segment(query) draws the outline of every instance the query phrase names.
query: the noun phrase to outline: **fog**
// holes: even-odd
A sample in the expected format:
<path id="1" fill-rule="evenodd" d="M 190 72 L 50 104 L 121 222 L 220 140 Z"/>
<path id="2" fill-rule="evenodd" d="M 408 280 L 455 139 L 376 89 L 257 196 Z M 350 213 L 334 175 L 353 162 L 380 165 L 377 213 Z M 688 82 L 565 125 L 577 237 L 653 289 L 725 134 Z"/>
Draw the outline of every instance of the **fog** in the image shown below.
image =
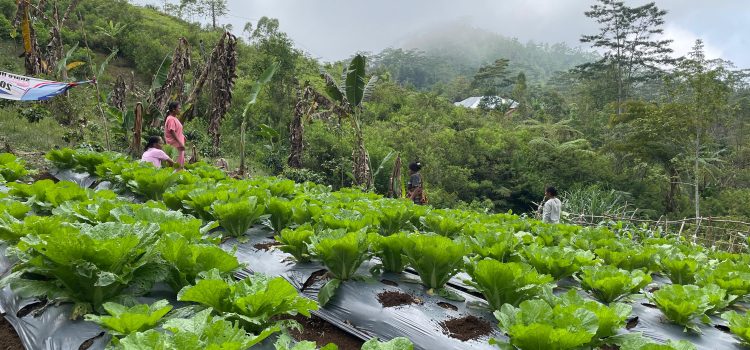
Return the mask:
<path id="1" fill-rule="evenodd" d="M 431 27 L 457 21 L 520 40 L 550 43 L 564 42 L 572 46 L 580 46 L 579 39 L 582 34 L 594 34 L 597 30 L 597 24 L 583 14 L 594 2 L 590 0 L 390 0 L 369 1 L 358 0 L 228 0 L 229 14 L 220 19 L 220 24 L 231 24 L 238 35 L 246 22 L 256 23 L 261 16 L 279 18 L 281 30 L 287 33 L 297 46 L 314 57 L 329 61 L 345 58 L 358 51 L 378 52 L 386 47 L 397 47 L 413 35 Z M 720 57 L 732 61 L 739 67 L 750 67 L 750 28 L 750 8 L 746 0 L 659 0 L 656 5 L 669 11 L 666 17 L 665 36 L 674 40 L 673 48 L 678 55 L 688 52 L 697 38 L 705 41 L 707 55 L 712 58 Z M 133 2 L 160 5 L 166 1 L 139 0 Z M 646 1 L 625 1 L 630 6 L 642 5 Z"/>

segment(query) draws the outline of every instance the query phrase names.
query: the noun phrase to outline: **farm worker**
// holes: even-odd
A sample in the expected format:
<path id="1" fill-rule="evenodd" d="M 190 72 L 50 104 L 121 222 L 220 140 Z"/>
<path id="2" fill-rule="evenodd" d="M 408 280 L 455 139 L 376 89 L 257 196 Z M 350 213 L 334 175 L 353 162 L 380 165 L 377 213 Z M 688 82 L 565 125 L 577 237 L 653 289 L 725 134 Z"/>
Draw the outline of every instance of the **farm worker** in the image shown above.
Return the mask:
<path id="1" fill-rule="evenodd" d="M 156 168 L 161 168 L 161 163 L 162 161 L 166 162 L 171 167 L 174 163 L 171 159 L 162 149 L 162 138 L 159 136 L 150 136 L 147 143 L 146 150 L 143 154 L 141 160 L 143 162 L 149 162 L 153 164 Z"/>
<path id="2" fill-rule="evenodd" d="M 554 223 L 556 224 L 560 222 L 561 206 L 562 206 L 561 202 L 557 197 L 557 192 L 556 187 L 550 186 L 546 188 L 542 211 L 542 221 L 546 223 Z"/>
<path id="3" fill-rule="evenodd" d="M 426 204 L 426 197 L 424 194 L 423 185 L 423 181 L 420 173 L 419 172 L 423 165 L 419 162 L 414 162 L 409 164 L 409 180 L 407 184 L 407 198 L 411 199 L 414 203 L 419 205 Z"/>
<path id="4" fill-rule="evenodd" d="M 181 168 L 184 167 L 185 159 L 185 137 L 183 133 L 183 126 L 179 118 L 180 106 L 178 102 L 170 102 L 168 106 L 168 110 L 164 129 L 165 139 L 168 144 L 176 148 L 180 152 L 176 161 L 180 166 Z"/>

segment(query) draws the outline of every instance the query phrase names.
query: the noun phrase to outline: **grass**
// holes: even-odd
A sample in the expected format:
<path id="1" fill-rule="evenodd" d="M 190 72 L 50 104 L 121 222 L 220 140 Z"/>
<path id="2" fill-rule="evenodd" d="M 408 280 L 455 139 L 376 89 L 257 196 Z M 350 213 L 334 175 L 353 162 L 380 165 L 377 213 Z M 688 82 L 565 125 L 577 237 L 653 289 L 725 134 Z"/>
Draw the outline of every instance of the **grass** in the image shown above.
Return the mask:
<path id="1" fill-rule="evenodd" d="M 36 152 L 49 150 L 55 148 L 55 146 L 67 146 L 67 143 L 63 141 L 63 135 L 67 130 L 61 126 L 52 118 L 45 118 L 37 123 L 30 123 L 19 116 L 15 107 L 11 106 L 0 109 L 0 142 L 2 142 L 4 148 L 6 143 L 14 150 L 25 152 Z"/>

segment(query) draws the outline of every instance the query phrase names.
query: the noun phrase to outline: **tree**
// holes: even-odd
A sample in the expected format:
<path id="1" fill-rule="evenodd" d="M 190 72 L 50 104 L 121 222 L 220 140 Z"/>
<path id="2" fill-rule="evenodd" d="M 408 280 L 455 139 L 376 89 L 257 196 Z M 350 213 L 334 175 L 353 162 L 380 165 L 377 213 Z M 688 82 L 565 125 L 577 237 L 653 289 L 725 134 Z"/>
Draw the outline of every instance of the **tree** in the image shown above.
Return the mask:
<path id="1" fill-rule="evenodd" d="M 599 33 L 591 35 L 583 35 L 580 40 L 593 46 L 605 50 L 603 57 L 598 61 L 577 66 L 580 70 L 596 74 L 605 74 L 609 71 L 612 75 L 613 84 L 617 86 L 616 98 L 617 102 L 617 113 L 622 114 L 622 104 L 629 96 L 634 84 L 658 77 L 664 66 L 676 62 L 670 55 L 673 51 L 669 46 L 672 41 L 658 38 L 663 32 L 664 17 L 668 12 L 660 9 L 653 2 L 637 7 L 626 6 L 623 1 L 609 0 L 598 0 L 598 3 L 591 6 L 591 10 L 584 12 L 586 16 L 594 19 L 601 25 Z"/>
<path id="2" fill-rule="evenodd" d="M 511 85 L 512 81 L 509 77 L 508 67 L 509 61 L 508 59 L 497 59 L 494 63 L 480 67 L 473 79 L 472 85 L 476 88 L 482 89 L 482 93 L 485 94 L 498 95 L 500 89 Z"/>
<path id="3" fill-rule="evenodd" d="M 366 64 L 364 55 L 358 54 L 352 60 L 345 72 L 342 81 L 338 82 L 327 72 L 323 69 L 321 73 L 326 82 L 326 92 L 331 99 L 343 106 L 342 112 L 350 118 L 355 134 L 355 147 L 353 151 L 353 172 L 355 183 L 369 190 L 373 181 L 368 152 L 365 147 L 361 121 L 361 116 L 364 108 L 363 104 L 370 96 L 375 84 L 378 80 L 378 76 L 373 76 L 367 81 L 365 70 Z"/>
<path id="4" fill-rule="evenodd" d="M 716 150 L 710 150 L 707 138 L 711 136 L 708 129 L 713 125 L 722 125 L 725 118 L 730 112 L 729 98 L 733 90 L 731 86 L 733 78 L 732 73 L 726 67 L 728 63 L 721 60 L 709 60 L 705 58 L 704 47 L 702 40 L 696 40 L 694 47 L 686 59 L 681 61 L 672 75 L 668 78 L 668 85 L 670 96 L 673 100 L 684 105 L 688 112 L 688 118 L 693 130 L 694 142 L 692 153 L 694 200 L 695 215 L 696 219 L 700 218 L 700 193 L 702 170 L 710 166 L 711 161 L 717 161 Z"/>
<path id="5" fill-rule="evenodd" d="M 211 19 L 212 26 L 213 30 L 217 28 L 217 18 L 225 15 L 228 13 L 227 2 L 226 0 L 181 0 L 180 7 L 181 12 L 185 13 L 194 14 Z"/>

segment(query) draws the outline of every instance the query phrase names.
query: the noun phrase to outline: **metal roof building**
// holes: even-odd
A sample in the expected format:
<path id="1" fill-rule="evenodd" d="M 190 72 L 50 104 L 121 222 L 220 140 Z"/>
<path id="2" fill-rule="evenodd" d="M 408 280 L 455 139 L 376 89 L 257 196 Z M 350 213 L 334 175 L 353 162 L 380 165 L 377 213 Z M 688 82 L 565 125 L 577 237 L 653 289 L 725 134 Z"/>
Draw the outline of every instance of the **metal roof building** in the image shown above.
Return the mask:
<path id="1" fill-rule="evenodd" d="M 467 108 L 475 109 L 479 107 L 481 100 L 486 97 L 494 97 L 492 96 L 473 96 L 465 99 L 459 102 L 454 103 L 455 106 L 461 106 Z M 499 96 L 493 96 L 498 98 L 497 103 L 488 103 L 487 107 L 494 108 L 499 104 L 502 105 L 508 105 L 510 109 L 516 109 L 519 104 L 515 101 L 511 99 L 507 99 Z"/>

